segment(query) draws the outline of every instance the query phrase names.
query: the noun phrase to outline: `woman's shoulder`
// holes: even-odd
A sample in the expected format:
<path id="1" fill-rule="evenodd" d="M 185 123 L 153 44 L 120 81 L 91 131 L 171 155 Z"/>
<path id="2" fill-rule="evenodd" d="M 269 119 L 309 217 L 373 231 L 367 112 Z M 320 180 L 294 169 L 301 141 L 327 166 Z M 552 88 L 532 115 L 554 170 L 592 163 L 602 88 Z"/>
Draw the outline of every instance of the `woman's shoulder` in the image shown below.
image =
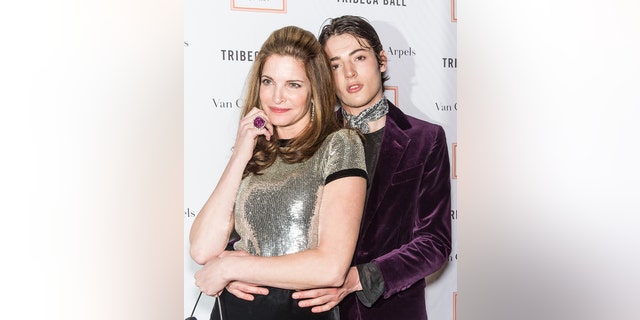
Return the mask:
<path id="1" fill-rule="evenodd" d="M 348 128 L 341 128 L 326 136 L 325 143 L 329 142 L 330 143 L 347 143 L 351 144 L 354 143 L 358 144 L 362 144 L 362 138 L 358 132 L 354 129 Z"/>
<path id="2" fill-rule="evenodd" d="M 350 155 L 356 153 L 364 153 L 364 144 L 361 135 L 356 130 L 347 128 L 342 128 L 333 132 L 327 136 L 322 145 L 321 148 L 324 152 L 329 152 L 330 155 Z"/>
<path id="3" fill-rule="evenodd" d="M 364 145 L 360 135 L 357 130 L 349 129 L 340 129 L 328 135 L 318 153 L 319 155 L 318 160 L 327 168 L 326 175 L 346 169 L 363 169 L 366 173 L 366 167 Z"/>

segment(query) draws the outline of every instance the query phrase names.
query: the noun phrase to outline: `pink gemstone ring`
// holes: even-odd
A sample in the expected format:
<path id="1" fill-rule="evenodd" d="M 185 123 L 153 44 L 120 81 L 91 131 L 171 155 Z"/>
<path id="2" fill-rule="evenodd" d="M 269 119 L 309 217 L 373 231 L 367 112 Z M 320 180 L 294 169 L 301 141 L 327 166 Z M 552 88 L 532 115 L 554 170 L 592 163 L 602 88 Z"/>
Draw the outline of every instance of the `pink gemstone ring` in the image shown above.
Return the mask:
<path id="1" fill-rule="evenodd" d="M 253 123 L 254 125 L 257 129 L 261 129 L 265 127 L 266 122 L 262 117 L 258 116 L 254 119 Z"/>

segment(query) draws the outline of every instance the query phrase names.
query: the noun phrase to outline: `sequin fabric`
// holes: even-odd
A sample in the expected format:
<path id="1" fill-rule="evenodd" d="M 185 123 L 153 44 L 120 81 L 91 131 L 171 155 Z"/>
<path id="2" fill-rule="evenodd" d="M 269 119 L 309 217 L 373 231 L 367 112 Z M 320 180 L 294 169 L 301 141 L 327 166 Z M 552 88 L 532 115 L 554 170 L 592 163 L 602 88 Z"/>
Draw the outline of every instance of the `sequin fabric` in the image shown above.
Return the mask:
<path id="1" fill-rule="evenodd" d="M 358 135 L 351 131 L 342 129 L 328 136 L 323 144 L 311 158 L 301 163 L 288 164 L 279 159 L 259 175 L 250 175 L 244 178 L 239 189 L 235 205 L 235 227 L 242 239 L 234 244 L 235 250 L 244 250 L 254 255 L 265 256 L 277 256 L 294 253 L 318 246 L 318 214 L 325 181 L 330 174 L 349 169 L 366 169 L 363 146 Z"/>

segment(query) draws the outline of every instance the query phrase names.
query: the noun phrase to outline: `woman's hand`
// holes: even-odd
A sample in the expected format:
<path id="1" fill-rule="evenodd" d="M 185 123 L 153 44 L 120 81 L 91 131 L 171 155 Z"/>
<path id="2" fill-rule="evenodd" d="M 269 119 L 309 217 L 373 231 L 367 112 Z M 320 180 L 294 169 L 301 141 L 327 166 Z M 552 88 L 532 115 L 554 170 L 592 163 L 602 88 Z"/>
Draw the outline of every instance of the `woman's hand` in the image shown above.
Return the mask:
<path id="1" fill-rule="evenodd" d="M 220 295 L 225 287 L 229 282 L 222 277 L 222 272 L 223 268 L 222 263 L 224 258 L 216 257 L 211 259 L 199 270 L 195 274 L 195 284 L 200 290 L 202 292 L 210 296 L 214 296 L 215 297 Z"/>
<path id="2" fill-rule="evenodd" d="M 273 126 L 264 112 L 258 108 L 254 108 L 243 118 L 242 118 L 239 124 L 236 140 L 233 151 L 235 155 L 246 157 L 247 161 L 251 158 L 258 136 L 263 135 L 265 136 L 266 140 L 270 140 L 273 134 Z M 260 128 L 254 124 L 260 122 L 255 120 L 258 117 L 262 118 L 264 122 L 264 126 Z"/>
<path id="3" fill-rule="evenodd" d="M 265 295 L 269 293 L 268 289 L 260 286 L 256 284 L 239 281 L 232 281 L 226 286 L 226 290 L 238 298 L 249 301 L 254 301 L 254 294 Z M 235 251 L 226 251 L 221 254 L 220 257 L 234 256 L 238 257 L 249 256 L 250 254 L 246 252 L 241 250 Z"/>
<path id="4" fill-rule="evenodd" d="M 223 270 L 223 260 L 227 257 L 245 257 L 251 255 L 244 251 L 226 250 L 217 257 L 206 263 L 203 268 L 195 273 L 196 285 L 204 293 L 211 296 L 219 296 L 225 288 L 235 296 L 241 299 L 250 301 L 254 300 L 253 294 L 267 295 L 269 292 L 267 288 L 261 287 L 256 284 L 249 283 L 238 281 L 234 281 L 228 282 L 222 278 Z"/>

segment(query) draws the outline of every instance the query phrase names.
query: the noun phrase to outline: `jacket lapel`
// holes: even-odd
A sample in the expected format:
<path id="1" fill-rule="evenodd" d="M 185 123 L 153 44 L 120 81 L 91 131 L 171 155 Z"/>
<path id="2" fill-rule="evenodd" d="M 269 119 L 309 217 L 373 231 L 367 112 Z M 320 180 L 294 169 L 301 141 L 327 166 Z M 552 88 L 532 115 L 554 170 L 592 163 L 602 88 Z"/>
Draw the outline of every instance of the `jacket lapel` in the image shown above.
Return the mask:
<path id="1" fill-rule="evenodd" d="M 390 185 L 393 174 L 399 170 L 399 166 L 411 139 L 405 133 L 402 128 L 398 126 L 397 119 L 402 124 L 408 124 L 402 113 L 394 106 L 390 105 L 390 108 L 385 125 L 385 130 L 379 152 L 378 159 L 372 181 L 372 186 L 366 204 L 363 220 L 364 223 L 361 232 L 365 233 L 377 213 L 379 208 Z"/>

